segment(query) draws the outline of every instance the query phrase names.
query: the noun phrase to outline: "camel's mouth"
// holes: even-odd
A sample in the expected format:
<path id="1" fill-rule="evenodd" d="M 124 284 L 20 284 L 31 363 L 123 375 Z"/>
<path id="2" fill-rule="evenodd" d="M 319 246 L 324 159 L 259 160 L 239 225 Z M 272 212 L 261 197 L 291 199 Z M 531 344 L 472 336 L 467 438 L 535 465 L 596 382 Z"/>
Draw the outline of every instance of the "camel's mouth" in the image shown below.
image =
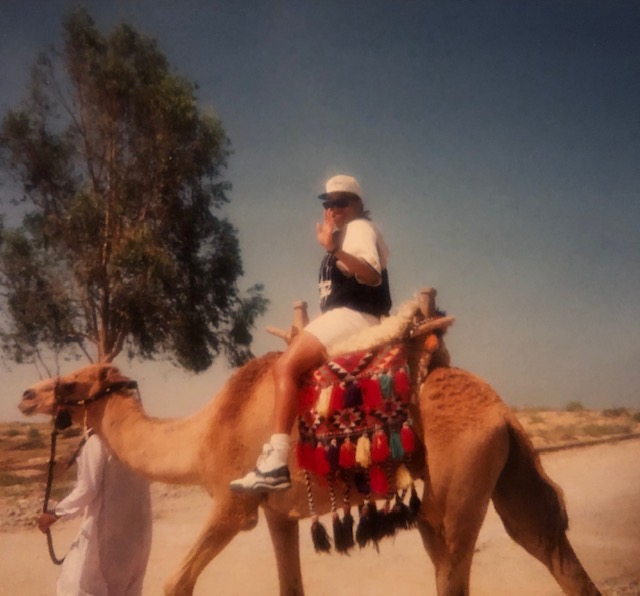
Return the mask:
<path id="1" fill-rule="evenodd" d="M 33 415 L 36 411 L 37 407 L 37 403 L 35 403 L 36 393 L 31 389 L 29 389 L 24 392 L 21 400 L 19 404 L 18 403 L 18 408 L 22 414 L 28 416 Z"/>

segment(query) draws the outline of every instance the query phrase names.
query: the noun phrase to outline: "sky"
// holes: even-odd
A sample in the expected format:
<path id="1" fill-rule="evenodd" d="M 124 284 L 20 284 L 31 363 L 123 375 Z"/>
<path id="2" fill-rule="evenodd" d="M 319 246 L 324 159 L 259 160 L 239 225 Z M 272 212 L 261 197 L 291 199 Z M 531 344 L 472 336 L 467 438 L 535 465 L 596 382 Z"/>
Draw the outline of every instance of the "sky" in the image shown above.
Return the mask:
<path id="1" fill-rule="evenodd" d="M 315 238 L 315 223 L 323 216 L 317 197 L 328 177 L 341 172 L 356 176 L 362 185 L 365 202 L 391 250 L 389 272 L 396 307 L 426 286 L 438 288 L 438 305 L 457 320 L 445 338 L 454 363 L 489 381 L 509 405 L 561 408 L 576 400 L 589 408 L 640 407 L 640 7 L 638 0 L 402 0 L 305 0 L 240 2 L 211 0 L 107 0 L 83 2 L 104 33 L 124 20 L 156 40 L 176 73 L 198 84 L 198 103 L 218 114 L 234 148 L 225 177 L 234 186 L 224 212 L 238 230 L 245 272 L 241 287 L 263 282 L 272 306 L 258 322 L 253 349 L 257 355 L 285 347 L 265 326 L 289 327 L 294 300 L 307 300 L 311 316 L 317 315 L 317 269 L 323 253 Z M 60 21 L 73 2 L 62 0 L 0 0 L 0 114 L 17 105 L 25 94 L 29 68 L 39 50 L 60 43 Z M 203 406 L 232 373 L 222 362 L 197 377 L 160 362 L 148 364 L 117 360 L 125 373 L 138 380 L 147 411 L 154 416 L 184 416 Z M 39 379 L 36 369 L 1 361 L 0 420 L 21 420 L 16 405 L 24 388 Z M 0 209 L 11 218 L 10 208 L 3 199 Z M 63 374 L 79 366 L 63 365 Z"/>

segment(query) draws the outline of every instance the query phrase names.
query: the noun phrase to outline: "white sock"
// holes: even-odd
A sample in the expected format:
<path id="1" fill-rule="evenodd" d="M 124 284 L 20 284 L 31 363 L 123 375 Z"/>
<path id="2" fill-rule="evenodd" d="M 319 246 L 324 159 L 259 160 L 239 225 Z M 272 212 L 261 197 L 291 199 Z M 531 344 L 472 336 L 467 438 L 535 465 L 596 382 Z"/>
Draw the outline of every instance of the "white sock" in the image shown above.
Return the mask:
<path id="1" fill-rule="evenodd" d="M 288 453 L 290 446 L 290 435 L 283 433 L 277 433 L 272 435 L 270 439 L 270 443 L 274 450 L 279 452 Z"/>

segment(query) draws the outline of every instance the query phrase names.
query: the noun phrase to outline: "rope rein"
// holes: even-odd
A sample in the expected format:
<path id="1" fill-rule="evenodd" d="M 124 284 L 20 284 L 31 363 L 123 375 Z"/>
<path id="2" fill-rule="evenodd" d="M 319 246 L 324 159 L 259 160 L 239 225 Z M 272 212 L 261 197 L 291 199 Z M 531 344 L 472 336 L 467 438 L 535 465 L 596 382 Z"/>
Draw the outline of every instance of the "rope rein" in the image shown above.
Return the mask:
<path id="1" fill-rule="evenodd" d="M 62 407 L 71 407 L 84 406 L 84 414 L 83 419 L 84 435 L 66 466 L 71 467 L 78 457 L 83 446 L 92 434 L 93 430 L 87 428 L 87 405 L 103 398 L 109 397 L 113 394 L 124 389 L 139 389 L 136 381 L 129 380 L 113 383 L 104 389 L 85 399 L 73 401 L 63 401 L 59 398 L 56 383 L 55 394 L 55 401 Z M 48 464 L 48 470 L 42 512 L 47 513 L 53 483 L 55 463 L 55 456 L 57 440 L 57 436 L 60 430 L 72 426 L 71 417 L 68 411 L 61 410 L 56 417 L 54 427 L 51 435 L 50 456 Z M 46 532 L 48 551 L 52 562 L 56 565 L 61 565 L 67 557 L 58 558 L 55 553 L 51 529 L 47 528 Z"/>

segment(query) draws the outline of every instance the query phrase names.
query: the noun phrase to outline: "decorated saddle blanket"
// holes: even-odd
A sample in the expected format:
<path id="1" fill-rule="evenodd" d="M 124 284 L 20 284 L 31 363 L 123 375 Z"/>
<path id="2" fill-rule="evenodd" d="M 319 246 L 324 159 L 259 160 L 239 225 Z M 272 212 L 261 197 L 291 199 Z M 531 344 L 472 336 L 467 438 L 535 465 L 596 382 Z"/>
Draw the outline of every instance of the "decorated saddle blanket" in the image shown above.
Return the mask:
<path id="1" fill-rule="evenodd" d="M 395 343 L 369 351 L 353 353 L 338 357 L 324 364 L 306 378 L 300 391 L 298 403 L 299 432 L 298 463 L 301 468 L 319 476 L 327 476 L 333 473 L 358 468 L 374 473 L 381 471 L 385 463 L 404 460 L 406 455 L 414 450 L 414 437 L 409 418 L 408 407 L 411 397 L 411 384 L 405 344 Z"/>

